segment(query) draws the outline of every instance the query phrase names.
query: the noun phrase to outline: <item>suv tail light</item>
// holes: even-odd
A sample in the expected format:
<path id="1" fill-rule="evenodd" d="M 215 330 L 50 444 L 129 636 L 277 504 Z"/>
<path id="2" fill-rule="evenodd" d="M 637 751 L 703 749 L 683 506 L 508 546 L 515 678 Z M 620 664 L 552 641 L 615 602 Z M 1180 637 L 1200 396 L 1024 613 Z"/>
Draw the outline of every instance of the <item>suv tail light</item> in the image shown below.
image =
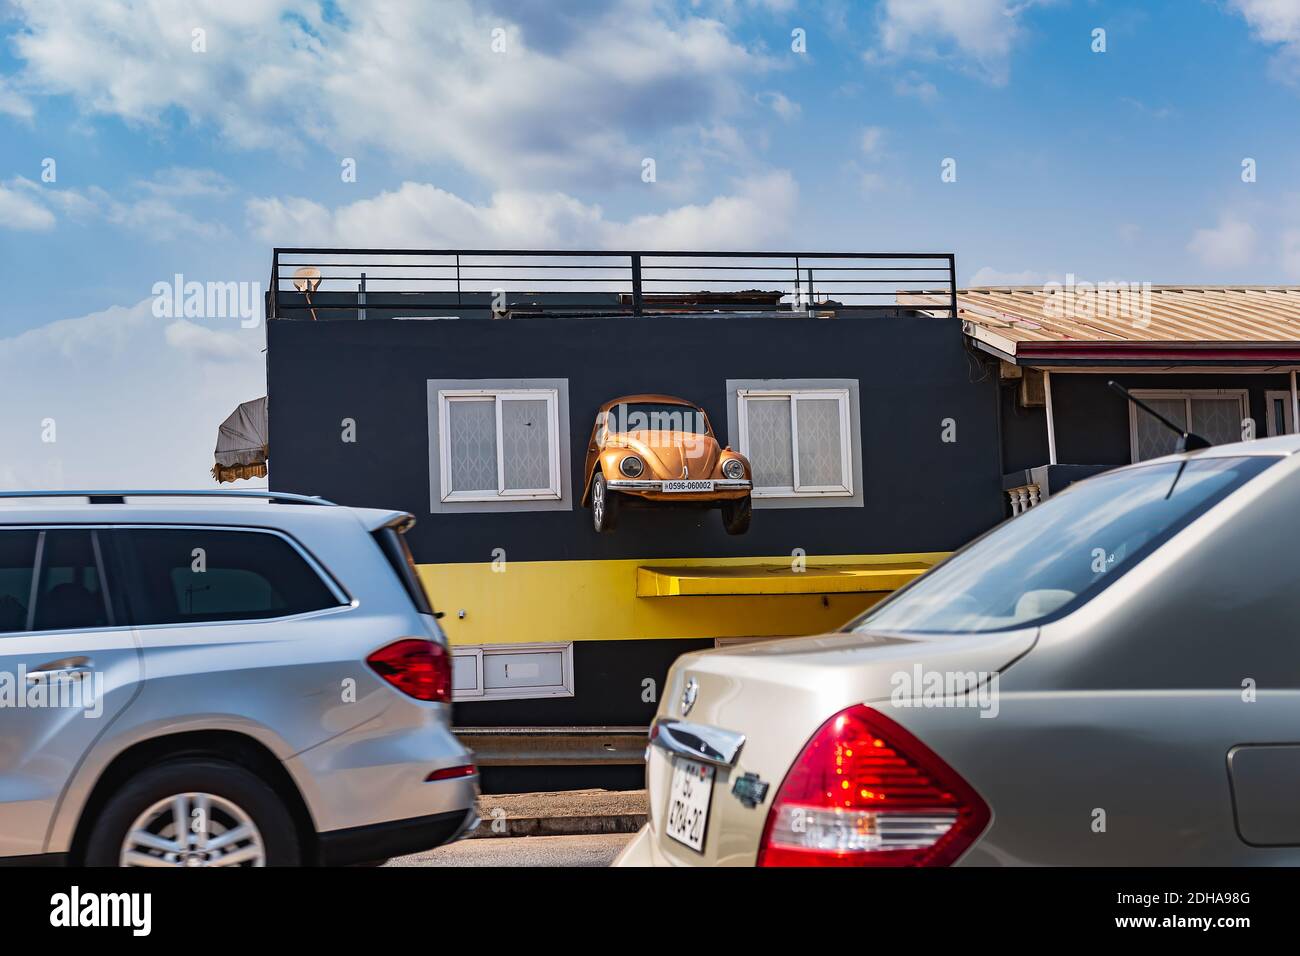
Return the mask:
<path id="1" fill-rule="evenodd" d="M 425 639 L 404 638 L 373 652 L 366 660 L 370 667 L 381 677 L 399 690 L 419 700 L 437 702 L 449 702 L 451 697 L 451 671 L 449 655 L 442 645 Z"/>
<path id="2" fill-rule="evenodd" d="M 767 819 L 757 859 L 758 866 L 943 866 L 951 864 L 974 842 L 990 820 L 989 807 L 956 772 L 912 734 L 879 712 L 860 704 L 838 713 L 819 728 L 801 752 L 778 791 Z"/>

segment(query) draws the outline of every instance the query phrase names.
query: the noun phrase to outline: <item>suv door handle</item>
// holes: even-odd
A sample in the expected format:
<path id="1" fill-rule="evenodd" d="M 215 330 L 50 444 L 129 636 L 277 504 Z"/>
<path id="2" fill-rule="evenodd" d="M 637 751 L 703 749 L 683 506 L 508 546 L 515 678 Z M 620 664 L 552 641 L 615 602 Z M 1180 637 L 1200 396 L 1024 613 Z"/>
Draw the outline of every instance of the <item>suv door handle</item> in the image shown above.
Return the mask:
<path id="1" fill-rule="evenodd" d="M 78 677 L 91 673 L 93 669 L 93 660 L 87 657 L 79 656 L 51 661 L 27 671 L 27 681 L 33 683 L 47 680 L 53 675 L 74 675 Z"/>

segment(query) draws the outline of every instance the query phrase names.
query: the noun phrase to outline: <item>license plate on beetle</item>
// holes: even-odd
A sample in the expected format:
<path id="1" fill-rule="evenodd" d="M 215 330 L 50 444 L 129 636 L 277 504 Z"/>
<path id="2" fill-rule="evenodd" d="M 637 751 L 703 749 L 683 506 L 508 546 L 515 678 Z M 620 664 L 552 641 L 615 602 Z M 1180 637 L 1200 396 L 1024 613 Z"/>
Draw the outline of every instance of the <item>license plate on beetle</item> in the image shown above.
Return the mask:
<path id="1" fill-rule="evenodd" d="M 662 491 L 671 493 L 710 492 L 714 491 L 714 480 L 688 480 L 680 479 L 678 480 L 665 480 L 662 485 Z"/>
<path id="2" fill-rule="evenodd" d="M 667 836 L 702 854 L 715 775 L 715 767 L 676 757 L 673 764 L 666 827 Z"/>

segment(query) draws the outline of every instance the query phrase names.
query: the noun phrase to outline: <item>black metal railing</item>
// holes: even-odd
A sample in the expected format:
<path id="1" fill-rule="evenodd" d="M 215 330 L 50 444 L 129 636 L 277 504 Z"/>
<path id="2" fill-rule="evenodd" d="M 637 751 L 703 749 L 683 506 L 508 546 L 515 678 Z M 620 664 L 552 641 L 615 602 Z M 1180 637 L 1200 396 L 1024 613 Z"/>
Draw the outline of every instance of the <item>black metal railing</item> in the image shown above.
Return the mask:
<path id="1" fill-rule="evenodd" d="M 886 309 L 923 301 L 929 314 L 956 316 L 955 257 L 950 253 L 843 253 L 692 251 L 412 250 L 316 248 L 276 248 L 273 257 L 267 314 L 273 319 L 349 319 L 437 317 L 476 313 L 549 314 L 649 314 L 690 311 L 795 311 L 831 309 Z"/>

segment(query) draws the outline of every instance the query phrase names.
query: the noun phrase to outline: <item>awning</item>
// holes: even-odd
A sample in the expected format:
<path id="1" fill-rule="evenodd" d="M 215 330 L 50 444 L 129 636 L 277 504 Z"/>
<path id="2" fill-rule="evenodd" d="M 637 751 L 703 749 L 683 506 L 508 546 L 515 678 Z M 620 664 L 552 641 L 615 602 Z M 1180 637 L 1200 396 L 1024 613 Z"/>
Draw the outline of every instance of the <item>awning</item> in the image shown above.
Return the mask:
<path id="1" fill-rule="evenodd" d="M 214 455 L 215 463 L 211 473 L 217 482 L 232 482 L 239 479 L 267 477 L 268 429 L 267 398 L 263 397 L 240 404 L 220 426 Z"/>

